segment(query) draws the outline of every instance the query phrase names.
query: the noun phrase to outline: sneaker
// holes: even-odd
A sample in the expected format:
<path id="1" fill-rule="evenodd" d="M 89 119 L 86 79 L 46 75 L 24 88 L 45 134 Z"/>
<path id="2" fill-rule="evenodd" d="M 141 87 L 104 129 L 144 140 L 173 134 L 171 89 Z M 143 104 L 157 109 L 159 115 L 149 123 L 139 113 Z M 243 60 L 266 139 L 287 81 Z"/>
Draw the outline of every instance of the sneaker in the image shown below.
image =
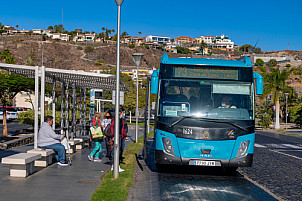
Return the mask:
<path id="1" fill-rule="evenodd" d="M 69 164 L 58 162 L 57 165 L 65 167 L 65 166 L 69 166 Z"/>
<path id="2" fill-rule="evenodd" d="M 119 165 L 119 172 L 124 172 L 125 170 L 121 168 L 120 167 Z"/>
<path id="3" fill-rule="evenodd" d="M 113 164 L 111 167 L 111 171 L 113 171 Z"/>
<path id="4" fill-rule="evenodd" d="M 119 172 L 124 172 L 125 170 L 121 168 L 120 167 L 119 165 Z M 111 167 L 111 171 L 113 171 L 113 164 Z"/>
<path id="5" fill-rule="evenodd" d="M 94 161 L 93 156 L 89 155 L 88 156 L 89 161 Z"/>
<path id="6" fill-rule="evenodd" d="M 97 162 L 102 162 L 102 160 L 98 158 L 96 158 L 92 161 Z"/>

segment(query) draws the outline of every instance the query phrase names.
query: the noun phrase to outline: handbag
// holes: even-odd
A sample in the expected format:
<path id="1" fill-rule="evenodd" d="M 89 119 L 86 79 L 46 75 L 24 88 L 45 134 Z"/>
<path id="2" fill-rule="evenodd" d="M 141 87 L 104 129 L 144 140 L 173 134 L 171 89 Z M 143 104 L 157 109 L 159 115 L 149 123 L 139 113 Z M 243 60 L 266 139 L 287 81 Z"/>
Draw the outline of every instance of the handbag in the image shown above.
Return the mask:
<path id="1" fill-rule="evenodd" d="M 66 150 L 70 149 L 70 145 L 69 145 L 67 140 L 65 136 L 61 141 L 61 144 L 65 147 L 65 151 Z"/>
<path id="2" fill-rule="evenodd" d="M 96 125 L 95 127 L 93 126 L 90 127 L 90 131 L 92 139 L 104 138 L 103 137 L 103 133 L 101 127 L 99 127 L 99 119 L 97 119 Z"/>

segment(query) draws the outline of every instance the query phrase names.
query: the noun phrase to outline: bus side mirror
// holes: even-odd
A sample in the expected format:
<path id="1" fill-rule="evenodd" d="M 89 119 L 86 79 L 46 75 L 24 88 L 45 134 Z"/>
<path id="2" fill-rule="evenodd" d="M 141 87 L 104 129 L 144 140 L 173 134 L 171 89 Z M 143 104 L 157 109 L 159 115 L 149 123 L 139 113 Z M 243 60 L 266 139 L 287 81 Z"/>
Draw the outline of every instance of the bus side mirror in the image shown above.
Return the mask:
<path id="1" fill-rule="evenodd" d="M 263 78 L 259 73 L 253 72 L 253 76 L 255 81 L 255 83 L 254 83 L 256 87 L 256 95 L 262 95 L 263 93 Z"/>
<path id="2" fill-rule="evenodd" d="M 151 77 L 151 94 L 156 94 L 158 93 L 159 77 L 159 70 L 154 70 Z"/>

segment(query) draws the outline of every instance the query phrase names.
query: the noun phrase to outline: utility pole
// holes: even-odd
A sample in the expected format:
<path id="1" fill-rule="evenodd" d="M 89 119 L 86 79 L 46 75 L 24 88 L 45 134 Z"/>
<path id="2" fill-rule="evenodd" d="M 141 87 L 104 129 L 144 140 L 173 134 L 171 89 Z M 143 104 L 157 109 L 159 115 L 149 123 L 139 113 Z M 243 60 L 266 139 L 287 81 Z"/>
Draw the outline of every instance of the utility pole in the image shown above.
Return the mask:
<path id="1" fill-rule="evenodd" d="M 62 9 L 62 29 L 63 27 L 63 7 Z"/>

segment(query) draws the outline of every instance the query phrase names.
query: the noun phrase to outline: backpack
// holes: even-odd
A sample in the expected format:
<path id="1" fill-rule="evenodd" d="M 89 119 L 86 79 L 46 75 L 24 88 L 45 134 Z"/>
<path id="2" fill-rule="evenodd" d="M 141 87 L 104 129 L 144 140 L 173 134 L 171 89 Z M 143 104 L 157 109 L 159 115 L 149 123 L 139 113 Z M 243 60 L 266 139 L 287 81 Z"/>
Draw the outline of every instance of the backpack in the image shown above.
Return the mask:
<path id="1" fill-rule="evenodd" d="M 107 137 L 114 137 L 114 133 L 113 135 L 110 128 L 111 124 L 110 122 L 105 128 L 103 134 Z"/>
<path id="2" fill-rule="evenodd" d="M 93 126 L 90 127 L 90 131 L 92 139 L 99 139 L 103 138 L 103 133 L 101 129 L 101 127 L 99 127 L 99 121 L 98 119 L 95 127 Z"/>

